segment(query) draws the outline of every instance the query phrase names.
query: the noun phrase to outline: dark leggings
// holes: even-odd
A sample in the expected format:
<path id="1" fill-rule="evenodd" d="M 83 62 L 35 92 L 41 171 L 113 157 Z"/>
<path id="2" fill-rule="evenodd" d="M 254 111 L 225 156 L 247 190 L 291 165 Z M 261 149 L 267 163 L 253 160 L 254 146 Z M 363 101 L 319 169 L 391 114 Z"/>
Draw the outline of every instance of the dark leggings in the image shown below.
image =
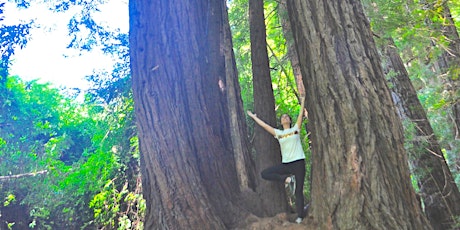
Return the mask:
<path id="1" fill-rule="evenodd" d="M 305 174 L 305 160 L 301 159 L 303 160 L 299 160 L 292 162 L 288 163 L 284 163 L 270 167 L 262 171 L 261 175 L 263 179 L 274 181 L 285 182 L 286 178 L 291 175 L 295 175 L 295 179 L 296 185 L 295 189 L 296 205 L 296 210 L 299 217 L 303 218 L 303 213 L 304 201 L 303 190 Z"/>

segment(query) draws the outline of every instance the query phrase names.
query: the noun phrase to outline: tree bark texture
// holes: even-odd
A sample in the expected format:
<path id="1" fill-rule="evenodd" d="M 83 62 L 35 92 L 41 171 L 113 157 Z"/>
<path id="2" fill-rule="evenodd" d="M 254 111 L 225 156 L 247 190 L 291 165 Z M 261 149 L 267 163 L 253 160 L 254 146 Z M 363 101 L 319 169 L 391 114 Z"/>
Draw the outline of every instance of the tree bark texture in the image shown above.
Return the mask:
<path id="1" fill-rule="evenodd" d="M 140 145 L 143 192 L 147 206 L 145 222 L 145 229 L 225 229 L 238 221 L 233 218 L 245 212 L 233 205 L 236 196 L 239 192 L 239 183 L 237 175 L 230 133 L 226 91 L 222 90 L 226 85 L 226 71 L 224 29 L 226 6 L 224 1 L 197 0 L 193 1 L 163 0 L 149 1 L 143 0 L 129 2 L 130 10 L 130 51 L 134 98 Z"/>
<path id="2" fill-rule="evenodd" d="M 288 10 L 304 79 L 306 90 L 306 105 L 309 115 L 312 145 L 312 209 L 310 214 L 314 221 L 323 229 L 430 229 L 428 222 L 422 213 L 410 181 L 407 157 L 404 149 L 402 126 L 392 102 L 369 26 L 359 1 L 288 0 Z"/>
<path id="3" fill-rule="evenodd" d="M 283 34 L 286 40 L 287 45 L 287 55 L 290 61 L 295 79 L 298 92 L 299 95 L 305 95 L 305 89 L 302 77 L 301 72 L 298 55 L 295 46 L 294 39 L 292 33 L 287 10 L 287 0 L 281 0 L 279 4 L 278 11 L 281 26 L 283 30 Z"/>
<path id="4" fill-rule="evenodd" d="M 251 55 L 253 79 L 254 110 L 258 117 L 263 120 L 268 124 L 274 127 L 276 126 L 276 120 L 275 105 L 267 51 L 266 32 L 263 9 L 263 0 L 249 0 L 249 17 L 250 27 Z M 287 201 L 285 191 L 282 184 L 264 180 L 260 176 L 260 172 L 266 168 L 281 163 L 280 147 L 275 138 L 256 124 L 255 131 L 254 146 L 256 153 L 256 165 L 259 181 L 257 191 L 260 195 L 262 199 L 263 213 L 258 214 L 272 216 L 288 209 Z"/>
<path id="5" fill-rule="evenodd" d="M 415 125 L 415 136 L 412 144 L 416 148 L 409 158 L 417 177 L 420 190 L 420 194 L 424 204 L 424 209 L 427 217 L 434 229 L 451 229 L 455 221 L 455 216 L 460 216 L 460 193 L 456 185 L 453 177 L 444 157 L 437 139 L 434 133 L 425 111 L 418 98 L 415 90 L 409 78 L 403 62 L 393 41 L 390 39 L 384 48 L 383 52 L 387 61 L 384 69 L 386 73 L 395 73 L 390 79 L 392 86 L 392 90 L 398 97 L 398 108 L 401 108 L 400 114 L 405 118 Z"/>
<path id="6" fill-rule="evenodd" d="M 230 119 L 230 129 L 233 146 L 233 151 L 235 155 L 236 168 L 240 186 L 240 190 L 247 190 L 254 191 L 256 188 L 256 180 L 257 182 L 255 163 L 252 158 L 249 145 L 247 125 L 245 121 L 245 113 L 241 96 L 241 90 L 239 85 L 238 76 L 233 50 L 232 37 L 229 23 L 225 23 L 223 28 L 224 38 L 224 46 L 223 50 L 225 55 L 226 85 L 222 84 L 221 91 L 226 92 Z M 228 22 L 228 14 L 223 14 L 224 22 Z M 250 206 L 254 206 L 253 204 L 249 204 Z"/>

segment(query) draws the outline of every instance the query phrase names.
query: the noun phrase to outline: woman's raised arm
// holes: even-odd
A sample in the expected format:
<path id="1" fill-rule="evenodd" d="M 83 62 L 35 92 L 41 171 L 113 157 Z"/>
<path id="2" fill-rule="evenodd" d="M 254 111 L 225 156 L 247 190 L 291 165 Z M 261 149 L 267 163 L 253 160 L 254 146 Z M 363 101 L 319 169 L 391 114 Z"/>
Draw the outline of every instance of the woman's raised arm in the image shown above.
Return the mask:
<path id="1" fill-rule="evenodd" d="M 301 106 L 300 110 L 296 123 L 298 128 L 300 129 L 301 127 L 302 121 L 304 114 L 304 113 L 305 97 L 301 96 L 303 97 L 300 97 L 301 102 Z"/>
<path id="2" fill-rule="evenodd" d="M 275 136 L 276 135 L 274 129 L 274 128 L 267 124 L 263 121 L 257 117 L 258 116 L 250 111 L 247 111 L 247 113 L 257 124 L 263 128 L 273 136 Z"/>

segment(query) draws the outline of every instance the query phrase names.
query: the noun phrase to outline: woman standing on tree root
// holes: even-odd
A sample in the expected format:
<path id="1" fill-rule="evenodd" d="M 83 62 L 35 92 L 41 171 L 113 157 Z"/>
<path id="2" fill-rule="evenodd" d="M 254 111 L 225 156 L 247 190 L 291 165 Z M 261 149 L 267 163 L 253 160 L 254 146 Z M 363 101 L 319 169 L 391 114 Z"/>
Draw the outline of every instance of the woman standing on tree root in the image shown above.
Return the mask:
<path id="1" fill-rule="evenodd" d="M 259 125 L 276 138 L 280 144 L 282 159 L 282 164 L 273 166 L 266 169 L 261 173 L 262 177 L 267 180 L 283 182 L 287 185 L 291 185 L 291 190 L 294 186 L 296 201 L 295 200 L 297 215 L 296 223 L 300 223 L 303 217 L 304 199 L 303 192 L 305 172 L 305 155 L 302 146 L 300 136 L 300 127 L 301 127 L 304 110 L 304 97 L 301 97 L 301 108 L 296 122 L 293 127 L 291 127 L 292 121 L 291 117 L 285 113 L 281 117 L 281 124 L 284 130 L 277 129 L 272 127 L 257 117 L 258 116 L 250 111 L 247 111 L 248 115 Z"/>

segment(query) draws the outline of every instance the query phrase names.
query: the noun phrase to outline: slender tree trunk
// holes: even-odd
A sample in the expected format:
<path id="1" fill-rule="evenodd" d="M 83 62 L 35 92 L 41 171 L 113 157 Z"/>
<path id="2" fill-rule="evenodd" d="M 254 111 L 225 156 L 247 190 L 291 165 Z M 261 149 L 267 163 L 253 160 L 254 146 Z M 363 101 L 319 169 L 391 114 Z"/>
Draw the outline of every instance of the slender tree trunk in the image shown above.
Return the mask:
<path id="1" fill-rule="evenodd" d="M 276 126 L 276 119 L 274 98 L 269 66 L 266 38 L 266 33 L 263 9 L 263 0 L 249 0 L 249 16 L 250 28 L 251 54 L 253 77 L 254 111 L 260 118 L 272 126 Z M 279 145 L 274 138 L 259 126 L 255 126 L 255 132 L 254 145 L 256 153 L 256 167 L 259 174 L 259 183 L 256 191 L 262 196 L 262 200 L 264 212 L 259 214 L 272 216 L 276 214 L 288 210 L 287 201 L 285 191 L 282 184 L 280 184 L 264 180 L 260 176 L 260 172 L 264 169 L 273 165 L 281 163 L 281 158 Z"/>
<path id="2" fill-rule="evenodd" d="M 440 25 L 439 24 L 439 29 L 449 42 L 449 45 L 446 50 L 437 61 L 439 67 L 442 74 L 447 76 L 446 90 L 452 94 L 454 98 L 451 99 L 453 103 L 451 107 L 452 113 L 453 127 L 454 135 L 456 139 L 460 139 L 460 104 L 457 92 L 460 90 L 460 39 L 455 23 L 448 6 L 447 1 L 443 1 L 442 5 L 437 5 L 440 9 L 441 14 L 440 18 L 444 19 Z M 436 8 L 436 12 L 439 12 Z"/>
<path id="3" fill-rule="evenodd" d="M 235 156 L 236 168 L 240 186 L 240 190 L 255 190 L 256 188 L 255 165 L 251 155 L 248 138 L 247 126 L 245 122 L 245 112 L 243 108 L 243 102 L 241 98 L 241 92 L 238 80 L 238 76 L 233 49 L 232 39 L 230 25 L 226 23 L 223 30 L 224 34 L 224 48 L 225 58 L 226 80 L 226 84 L 222 84 L 220 85 L 222 93 L 226 92 L 227 97 L 230 122 L 230 130 Z M 224 21 L 228 22 L 228 14 L 224 14 Z M 254 204 L 249 204 L 250 206 L 254 206 Z"/>
<path id="4" fill-rule="evenodd" d="M 391 72 L 395 74 L 390 79 L 393 91 L 398 97 L 399 106 L 401 115 L 415 125 L 415 136 L 412 144 L 415 148 L 410 159 L 417 177 L 420 190 L 421 197 L 424 203 L 425 212 L 430 222 L 434 229 L 451 229 L 455 221 L 454 216 L 460 216 L 460 194 L 442 152 L 437 139 L 434 133 L 425 111 L 418 98 L 415 90 L 412 85 L 402 60 L 395 45 L 391 38 L 383 51 L 387 59 L 385 71 L 387 73 Z"/>
<path id="5" fill-rule="evenodd" d="M 245 209 L 256 215 L 263 215 L 264 211 L 262 197 L 257 192 L 257 177 L 256 168 L 248 138 L 248 132 L 239 85 L 238 78 L 231 40 L 230 27 L 227 23 L 224 30 L 226 44 L 224 49 L 226 60 L 226 85 L 222 84 L 221 90 L 226 93 L 227 97 L 230 123 L 230 134 L 232 142 L 236 166 L 236 171 L 241 192 L 239 202 Z"/>
<path id="6" fill-rule="evenodd" d="M 300 95 L 305 95 L 305 89 L 302 77 L 299 60 L 297 52 L 295 47 L 294 40 L 292 33 L 287 10 L 287 0 L 281 0 L 278 9 L 280 21 L 283 30 L 283 34 L 286 40 L 287 46 L 287 55 L 290 61 L 293 71 L 296 82 L 298 93 Z"/>
<path id="7" fill-rule="evenodd" d="M 460 105 L 458 93 L 460 89 L 460 39 L 454 19 L 451 14 L 450 10 L 448 6 L 448 1 L 439 1 L 427 0 L 421 2 L 423 7 L 427 12 L 426 22 L 428 27 L 442 34 L 445 40 L 449 43 L 447 47 L 443 46 L 444 51 L 434 63 L 435 71 L 439 79 L 441 79 L 444 87 L 447 103 L 450 107 L 449 115 L 452 120 L 452 128 L 454 139 L 456 140 L 460 139 Z M 460 165 L 460 157 L 454 156 L 450 160 L 456 163 L 452 163 L 454 172 L 458 172 Z M 458 149 L 455 143 L 446 148 Z M 440 45 L 433 41 L 431 45 L 436 46 Z"/>
<path id="8" fill-rule="evenodd" d="M 437 61 L 442 75 L 446 75 L 447 79 L 445 85 L 445 89 L 451 96 L 450 101 L 452 102 L 450 108 L 451 112 L 452 126 L 453 133 L 455 140 L 460 140 L 460 101 L 459 97 L 460 85 L 460 37 L 453 17 L 447 4 L 447 1 L 443 1 L 440 6 L 442 10 L 434 12 L 441 12 L 443 21 L 440 27 L 443 34 L 449 42 L 449 45 L 447 49 Z M 460 156 L 453 156 L 454 168 L 455 172 L 459 172 L 460 164 Z M 456 145 L 451 147 L 456 148 Z"/>
<path id="9" fill-rule="evenodd" d="M 364 15 L 360 1 L 288 0 L 288 10 L 304 79 L 307 94 L 306 99 L 312 133 L 312 172 L 313 170 L 311 216 L 321 229 L 430 229 L 428 222 L 422 213 L 410 181 L 407 157 L 404 149 L 402 127 L 393 105 L 367 19 Z"/>
<path id="10" fill-rule="evenodd" d="M 200 0 L 189 2 L 174 0 L 160 0 L 152 2 L 145 0 L 132 1 L 130 3 L 130 49 L 133 90 L 140 145 L 143 186 L 143 194 L 146 200 L 146 207 L 145 229 L 225 229 L 237 223 L 239 215 L 245 211 L 233 205 L 239 192 L 240 183 L 237 176 L 229 122 L 226 91 L 222 89 L 227 78 L 226 73 L 225 41 L 224 30 L 226 6 L 224 1 L 214 1 Z"/>

